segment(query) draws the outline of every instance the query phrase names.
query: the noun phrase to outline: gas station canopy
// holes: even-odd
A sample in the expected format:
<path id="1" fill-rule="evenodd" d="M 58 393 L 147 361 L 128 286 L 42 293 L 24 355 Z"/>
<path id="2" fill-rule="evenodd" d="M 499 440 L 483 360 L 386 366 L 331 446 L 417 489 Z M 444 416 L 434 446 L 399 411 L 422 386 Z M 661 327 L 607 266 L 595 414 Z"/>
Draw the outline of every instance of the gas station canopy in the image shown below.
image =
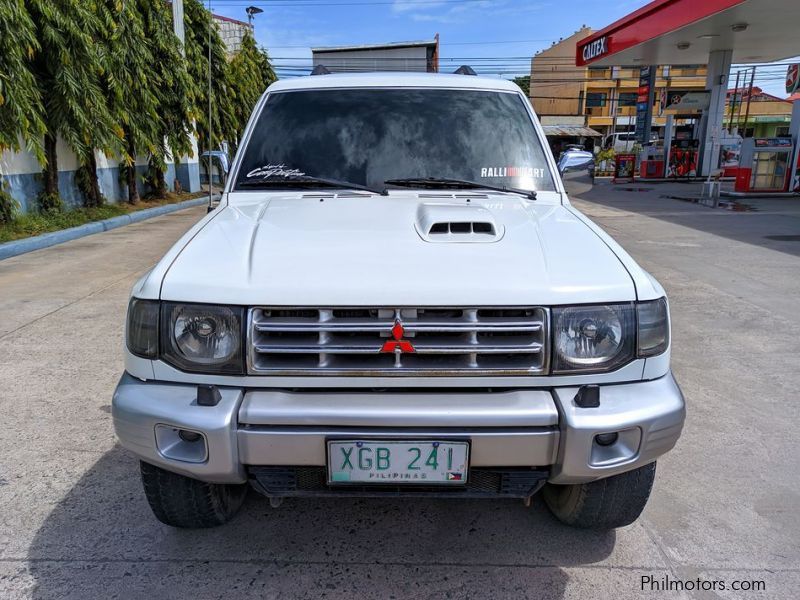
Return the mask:
<path id="1" fill-rule="evenodd" d="M 800 53 L 798 38 L 798 25 L 800 21 L 800 0 L 656 0 L 579 42 L 577 46 L 576 65 L 583 66 L 707 64 L 711 52 L 732 49 L 732 63 L 753 63 L 770 62 L 791 57 Z"/>

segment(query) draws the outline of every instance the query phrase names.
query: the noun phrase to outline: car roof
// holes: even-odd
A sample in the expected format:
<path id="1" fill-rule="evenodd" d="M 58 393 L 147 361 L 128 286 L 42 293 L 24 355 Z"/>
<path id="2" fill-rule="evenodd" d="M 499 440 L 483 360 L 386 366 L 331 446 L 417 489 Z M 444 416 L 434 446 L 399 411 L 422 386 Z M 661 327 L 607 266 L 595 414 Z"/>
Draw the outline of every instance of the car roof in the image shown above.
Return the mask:
<path id="1" fill-rule="evenodd" d="M 511 81 L 498 78 L 453 74 L 397 72 L 374 72 L 372 73 L 347 73 L 307 76 L 279 80 L 269 86 L 268 91 L 273 92 L 309 89 L 366 87 L 364 88 L 385 87 L 416 87 L 475 89 L 520 92 L 519 87 Z"/>

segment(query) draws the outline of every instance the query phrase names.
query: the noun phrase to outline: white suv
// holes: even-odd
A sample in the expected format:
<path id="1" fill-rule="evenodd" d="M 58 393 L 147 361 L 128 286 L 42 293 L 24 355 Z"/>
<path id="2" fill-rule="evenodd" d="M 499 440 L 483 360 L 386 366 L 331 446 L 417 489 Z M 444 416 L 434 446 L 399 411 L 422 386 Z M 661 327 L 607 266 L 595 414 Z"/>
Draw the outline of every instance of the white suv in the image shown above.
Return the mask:
<path id="1" fill-rule="evenodd" d="M 139 457 L 145 492 L 157 519 L 177 527 L 204 527 L 224 523 L 236 513 L 250 487 L 269 497 L 273 505 L 295 496 L 390 496 L 529 499 L 541 490 L 551 511 L 562 521 L 580 527 L 611 528 L 632 523 L 642 511 L 654 481 L 656 459 L 674 446 L 684 423 L 684 399 L 670 372 L 670 323 L 664 289 L 608 236 L 570 204 L 538 121 L 523 93 L 512 83 L 472 75 L 394 74 L 322 75 L 277 82 L 262 97 L 247 128 L 219 206 L 194 226 L 133 289 L 127 317 L 126 369 L 113 398 L 114 425 L 121 443 Z"/>

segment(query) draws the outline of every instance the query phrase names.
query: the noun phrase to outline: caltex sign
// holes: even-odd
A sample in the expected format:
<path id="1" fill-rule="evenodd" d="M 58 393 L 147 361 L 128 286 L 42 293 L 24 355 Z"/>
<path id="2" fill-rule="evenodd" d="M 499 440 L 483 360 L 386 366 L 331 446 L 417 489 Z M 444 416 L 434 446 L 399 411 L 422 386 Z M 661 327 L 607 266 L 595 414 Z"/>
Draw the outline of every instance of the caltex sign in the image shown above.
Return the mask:
<path id="1" fill-rule="evenodd" d="M 584 64 L 594 59 L 601 57 L 609 52 L 609 36 L 603 36 L 588 43 L 579 48 L 580 56 Z"/>
<path id="2" fill-rule="evenodd" d="M 792 94 L 800 89 L 800 64 L 795 63 L 789 66 L 787 71 L 786 82 L 786 91 L 788 94 Z"/>

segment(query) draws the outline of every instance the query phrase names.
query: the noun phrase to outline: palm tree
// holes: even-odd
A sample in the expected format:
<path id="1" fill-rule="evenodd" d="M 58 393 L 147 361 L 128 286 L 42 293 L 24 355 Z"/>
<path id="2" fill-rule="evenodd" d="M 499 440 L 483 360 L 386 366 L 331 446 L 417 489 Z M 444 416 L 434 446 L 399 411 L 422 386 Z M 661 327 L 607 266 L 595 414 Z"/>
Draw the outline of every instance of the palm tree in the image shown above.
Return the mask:
<path id="1" fill-rule="evenodd" d="M 192 141 L 193 119 L 197 111 L 193 111 L 191 102 L 192 86 L 180 42 L 173 32 L 171 14 L 166 3 L 161 0 L 139 0 L 145 35 L 152 45 L 151 50 L 153 59 L 148 78 L 157 100 L 159 118 L 155 124 L 156 128 L 155 147 L 151 152 L 149 163 L 150 184 L 156 197 L 164 197 L 167 187 L 164 176 L 167 160 L 171 157 L 176 166 L 181 156 L 191 155 L 193 151 Z"/>
<path id="2" fill-rule="evenodd" d="M 0 4 L 0 151 L 7 149 L 20 150 L 20 137 L 28 148 L 43 160 L 43 150 L 41 140 L 45 130 L 42 118 L 43 107 L 40 94 L 28 60 L 39 47 L 36 37 L 36 29 L 23 0 L 6 0 Z"/>
<path id="3" fill-rule="evenodd" d="M 93 38 L 99 35 L 101 24 L 97 17 L 97 5 L 95 0 L 25 0 L 36 29 L 36 34 L 40 47 L 34 50 L 31 64 L 44 107 L 44 193 L 40 198 L 40 206 L 56 208 L 61 206 L 58 191 L 58 160 L 56 142 L 59 136 L 73 149 L 82 164 L 93 159 L 94 147 L 106 148 L 114 146 L 114 138 L 121 138 L 121 131 L 116 127 L 107 105 L 100 80 L 103 70 L 99 45 L 94 45 Z"/>
<path id="4" fill-rule="evenodd" d="M 234 139 L 236 132 L 236 127 L 230 92 L 228 88 L 227 62 L 224 43 L 210 14 L 198 0 L 185 0 L 184 6 L 185 22 L 185 50 L 189 74 L 192 85 L 192 102 L 196 112 L 196 128 L 199 146 L 203 149 L 217 148 L 221 141 Z M 211 140 L 209 136 L 209 43 L 211 50 L 210 68 L 211 72 Z"/>
<path id="5" fill-rule="evenodd" d="M 124 164 L 125 179 L 129 204 L 137 203 L 139 199 L 135 163 L 137 155 L 145 156 L 155 151 L 159 129 L 157 124 L 160 119 L 158 101 L 155 91 L 157 84 L 150 74 L 155 62 L 152 50 L 153 45 L 145 30 L 141 2 L 119 2 L 115 0 L 100 0 L 97 6 L 97 14 L 102 23 L 97 41 L 102 46 L 103 75 L 101 79 L 102 86 L 110 112 L 122 133 L 123 141 L 119 150 Z M 92 155 L 84 166 L 88 172 L 96 169 Z M 98 200 L 91 194 L 91 200 Z"/>
<path id="6" fill-rule="evenodd" d="M 242 41 L 241 48 L 231 61 L 229 65 L 229 87 L 232 98 L 232 107 L 236 131 L 235 139 L 229 140 L 234 147 L 240 138 L 256 103 L 267 87 L 277 79 L 272 68 L 268 54 L 262 49 L 258 48 L 252 35 L 247 32 Z"/>

